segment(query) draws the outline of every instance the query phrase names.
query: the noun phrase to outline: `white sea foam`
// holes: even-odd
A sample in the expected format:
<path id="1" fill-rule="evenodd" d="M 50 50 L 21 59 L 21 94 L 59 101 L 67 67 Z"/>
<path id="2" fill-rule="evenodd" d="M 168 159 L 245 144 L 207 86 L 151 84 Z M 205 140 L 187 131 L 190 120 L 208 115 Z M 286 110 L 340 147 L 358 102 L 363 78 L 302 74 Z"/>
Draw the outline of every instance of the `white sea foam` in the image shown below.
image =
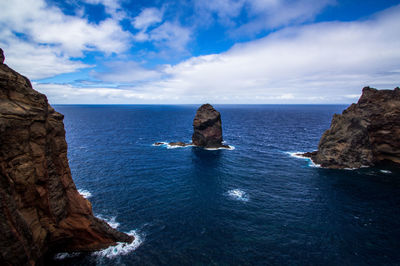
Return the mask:
<path id="1" fill-rule="evenodd" d="M 319 164 L 314 163 L 311 158 L 303 156 L 304 152 L 284 152 L 289 155 L 290 155 L 290 156 L 298 159 L 302 159 L 308 161 L 308 166 L 311 167 L 317 168 L 321 168 L 321 165 Z"/>
<path id="2" fill-rule="evenodd" d="M 212 148 L 205 148 L 203 149 L 211 151 L 220 150 L 235 150 L 235 147 L 232 145 L 228 145 L 228 147 L 224 147 Z"/>
<path id="3" fill-rule="evenodd" d="M 72 258 L 76 257 L 80 255 L 80 253 L 76 252 L 72 253 L 57 253 L 54 257 L 55 260 L 64 260 L 62 259 Z"/>
<path id="4" fill-rule="evenodd" d="M 304 152 L 284 152 L 287 154 L 291 156 L 292 157 L 300 159 L 304 159 L 308 160 L 309 158 L 302 155 Z"/>
<path id="5" fill-rule="evenodd" d="M 92 195 L 88 190 L 80 189 L 78 189 L 78 192 L 85 198 L 90 198 Z"/>
<path id="6" fill-rule="evenodd" d="M 110 259 L 122 255 L 127 255 L 127 254 L 132 252 L 138 248 L 142 243 L 143 241 L 143 237 L 138 234 L 134 229 L 126 234 L 133 236 L 134 237 L 134 241 L 133 242 L 128 244 L 128 243 L 117 242 L 117 245 L 113 246 L 111 246 L 103 250 L 92 253 L 95 256 L 106 257 Z"/>
<path id="7" fill-rule="evenodd" d="M 239 189 L 234 189 L 230 190 L 226 193 L 233 199 L 243 201 L 249 201 L 249 197 L 248 197 L 247 193 Z"/>
<path id="8" fill-rule="evenodd" d="M 169 144 L 166 142 L 156 142 L 158 143 L 162 143 L 160 144 L 153 143 L 152 146 L 162 146 L 167 147 L 165 146 Z"/>
<path id="9" fill-rule="evenodd" d="M 156 143 L 153 143 L 152 146 L 161 147 L 163 147 L 169 149 L 186 148 L 191 147 L 195 147 L 195 145 L 191 144 L 190 144 L 183 146 L 175 145 L 171 145 L 167 142 L 156 142 L 161 144 L 156 145 Z M 226 147 L 210 148 L 204 148 L 204 150 L 208 150 L 212 151 L 217 150 L 235 150 L 235 147 L 231 145 L 228 146 L 230 147 Z"/>
<path id="10" fill-rule="evenodd" d="M 380 170 L 381 173 L 387 174 L 391 174 L 392 172 L 388 170 Z"/>
<path id="11" fill-rule="evenodd" d="M 156 142 L 161 144 L 156 145 L 156 143 L 153 143 L 152 146 L 161 147 L 167 148 L 168 149 L 185 148 L 189 147 L 193 147 L 195 145 L 190 144 L 190 145 L 181 146 L 177 145 L 171 145 L 167 142 Z"/>
<path id="12" fill-rule="evenodd" d="M 116 217 L 106 217 L 102 215 L 96 215 L 96 217 L 105 221 L 113 228 L 115 229 L 119 227 L 120 223 L 119 224 L 116 220 Z"/>
<path id="13" fill-rule="evenodd" d="M 192 147 L 195 146 L 191 144 L 189 145 L 184 146 L 174 145 L 166 144 L 168 145 L 166 145 L 167 149 L 171 149 L 182 148 Z"/>
<path id="14" fill-rule="evenodd" d="M 307 157 L 308 161 L 308 166 L 311 167 L 318 168 L 322 168 L 320 164 L 317 164 L 312 161 L 312 159 L 308 158 Z"/>

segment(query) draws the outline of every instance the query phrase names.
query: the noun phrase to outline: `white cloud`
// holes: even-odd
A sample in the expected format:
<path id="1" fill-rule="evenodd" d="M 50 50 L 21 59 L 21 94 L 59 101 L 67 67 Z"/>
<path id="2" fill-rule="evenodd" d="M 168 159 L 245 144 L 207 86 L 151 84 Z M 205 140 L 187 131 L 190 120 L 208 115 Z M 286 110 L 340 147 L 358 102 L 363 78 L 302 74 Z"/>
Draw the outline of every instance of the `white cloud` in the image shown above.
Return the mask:
<path id="1" fill-rule="evenodd" d="M 311 0 L 227 0 L 215 1 L 211 0 L 195 0 L 194 4 L 198 14 L 198 24 L 206 24 L 211 22 L 216 15 L 218 22 L 232 27 L 231 35 L 237 36 L 250 35 L 254 35 L 265 29 L 271 29 L 287 25 L 291 23 L 301 23 L 312 19 L 326 6 L 334 4 L 336 0 L 321 0 L 319 1 Z M 249 21 L 237 28 L 236 19 L 244 12 L 248 15 Z"/>
<path id="2" fill-rule="evenodd" d="M 162 21 L 163 13 L 162 11 L 156 8 L 147 8 L 143 10 L 142 11 L 138 16 L 133 19 L 132 24 L 136 29 L 144 30 L 145 31 L 149 27 Z"/>
<path id="3" fill-rule="evenodd" d="M 161 88 L 153 88 L 153 91 L 160 90 L 161 93 L 149 93 L 148 91 L 144 91 L 139 87 L 131 88 L 133 87 L 121 87 L 117 88 L 103 87 L 86 87 L 88 88 L 77 87 L 69 84 L 37 83 L 33 83 L 33 87 L 40 92 L 46 94 L 49 100 L 50 104 L 64 103 L 85 104 L 128 104 L 133 102 L 138 103 L 156 103 L 165 102 L 173 100 L 177 100 L 180 98 L 173 95 L 168 95 L 167 91 Z"/>
<path id="4" fill-rule="evenodd" d="M 185 52 L 187 45 L 191 39 L 192 32 L 189 28 L 181 26 L 178 22 L 171 22 L 167 21 L 151 30 L 147 30 L 147 27 L 137 33 L 134 37 L 135 40 L 139 42 L 152 42 L 155 46 L 159 48 L 165 52 L 171 49 L 174 53 L 179 52 Z"/>
<path id="5" fill-rule="evenodd" d="M 311 0 L 299 0 L 295 1 L 283 0 L 248 0 L 247 4 L 249 8 L 249 13 L 254 16 L 254 19 L 238 28 L 234 30 L 233 35 L 252 35 L 266 29 L 271 29 L 295 23 L 300 23 L 311 20 L 327 6 L 335 3 L 335 0 L 321 0 L 317 1 Z"/>
<path id="6" fill-rule="evenodd" d="M 170 50 L 181 52 L 186 51 L 186 47 L 191 38 L 191 29 L 184 27 L 177 21 L 172 22 L 168 21 L 163 21 L 163 8 L 159 9 L 155 8 L 147 8 L 142 10 L 140 14 L 133 19 L 132 24 L 139 32 L 135 34 L 134 39 L 139 42 L 151 42 L 163 52 Z"/>
<path id="7" fill-rule="evenodd" d="M 368 85 L 382 89 L 392 89 L 399 85 L 400 75 L 399 69 L 400 55 L 400 6 L 396 6 L 370 19 L 356 22 L 333 22 L 286 28 L 259 40 L 237 45 L 225 53 L 195 57 L 174 66 L 166 66 L 163 71 L 167 78 L 130 87 L 124 87 L 122 91 L 113 90 L 112 95 L 102 101 L 138 103 L 199 103 L 203 102 L 226 103 L 348 103 L 355 100 L 363 87 Z"/>
<path id="8" fill-rule="evenodd" d="M 141 66 L 137 62 L 131 61 L 115 61 L 106 64 L 107 70 L 103 72 L 93 72 L 92 76 L 102 81 L 120 83 L 126 83 L 135 82 L 142 81 L 140 82 L 147 81 L 157 79 L 161 77 L 162 73 L 161 71 L 147 69 Z"/>
<path id="9" fill-rule="evenodd" d="M 227 25 L 233 25 L 234 23 L 232 19 L 240 15 L 240 13 L 246 1 L 244 0 L 222 0 L 218 1 L 210 0 L 194 0 L 194 7 L 196 10 L 197 14 L 196 18 L 200 24 L 207 24 L 212 22 L 214 13 L 217 16 L 218 22 Z"/>
<path id="10" fill-rule="evenodd" d="M 190 100 L 194 98 L 217 102 L 224 102 L 223 97 L 228 95 L 232 102 L 347 102 L 350 94 L 358 94 L 363 86 L 368 85 L 375 86 L 379 88 L 394 88 L 400 80 L 400 75 L 397 71 L 400 58 L 400 7 L 399 5 L 369 20 L 360 22 L 342 22 L 320 23 L 305 26 L 293 27 L 278 31 L 260 40 L 237 45 L 225 53 L 194 58 L 167 69 L 172 78 L 163 81 L 162 86 L 175 89 L 175 93 Z"/>
<path id="11" fill-rule="evenodd" d="M 149 39 L 159 44 L 164 45 L 168 47 L 177 51 L 184 51 L 188 42 L 190 41 L 191 35 L 191 31 L 187 28 L 182 26 L 177 23 L 165 22 L 160 26 L 152 30 L 149 34 Z"/>
<path id="12" fill-rule="evenodd" d="M 126 13 L 122 8 L 119 0 L 84 0 L 86 3 L 96 5 L 100 4 L 104 6 L 107 13 L 111 15 L 114 18 L 112 19 L 121 20 L 128 17 Z"/>
<path id="13" fill-rule="evenodd" d="M 0 44 L 5 51 L 7 58 L 7 62 L 13 67 L 25 74 L 29 74 L 31 78 L 38 78 L 49 77 L 58 74 L 75 71 L 79 68 L 88 66 L 68 58 L 73 57 L 82 57 L 84 51 L 100 51 L 108 54 L 113 53 L 119 53 L 126 50 L 129 46 L 130 34 L 122 30 L 117 21 L 110 19 L 105 20 L 98 24 L 92 24 L 82 18 L 64 15 L 59 8 L 47 6 L 44 0 L 22 0 L 8 1 L 0 1 Z M 49 66 L 53 65 L 53 69 Z"/>

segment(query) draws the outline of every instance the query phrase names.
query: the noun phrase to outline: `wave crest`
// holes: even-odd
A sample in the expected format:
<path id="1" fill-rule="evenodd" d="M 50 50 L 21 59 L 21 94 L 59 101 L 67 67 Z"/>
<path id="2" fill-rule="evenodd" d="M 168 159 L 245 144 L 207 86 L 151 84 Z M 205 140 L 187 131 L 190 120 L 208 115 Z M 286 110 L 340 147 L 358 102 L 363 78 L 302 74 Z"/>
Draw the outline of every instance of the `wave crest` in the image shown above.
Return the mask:
<path id="1" fill-rule="evenodd" d="M 106 257 L 110 259 L 111 259 L 118 256 L 125 255 L 126 255 L 132 252 L 138 248 L 143 242 L 142 236 L 139 235 L 136 231 L 137 230 L 133 230 L 127 233 L 127 234 L 132 236 L 134 237 L 134 241 L 133 242 L 128 244 L 128 243 L 117 242 L 117 245 L 108 247 L 108 248 L 92 253 L 92 255 L 102 257 Z"/>
<path id="2" fill-rule="evenodd" d="M 236 200 L 245 201 L 245 202 L 249 201 L 249 197 L 246 192 L 242 191 L 244 190 L 236 189 L 232 189 L 227 192 L 228 196 Z"/>
<path id="3" fill-rule="evenodd" d="M 83 189 L 78 189 L 78 191 L 85 199 L 86 197 L 86 199 L 91 197 L 92 195 L 90 191 Z"/>

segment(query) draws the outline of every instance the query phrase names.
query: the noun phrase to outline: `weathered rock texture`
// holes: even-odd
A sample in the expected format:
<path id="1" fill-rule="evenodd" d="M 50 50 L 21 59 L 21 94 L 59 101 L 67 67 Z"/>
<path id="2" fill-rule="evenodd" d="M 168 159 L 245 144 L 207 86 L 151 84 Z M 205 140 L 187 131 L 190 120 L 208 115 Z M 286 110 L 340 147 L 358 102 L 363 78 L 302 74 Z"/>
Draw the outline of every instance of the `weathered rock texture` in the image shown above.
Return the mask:
<path id="1" fill-rule="evenodd" d="M 58 113 L 48 104 L 46 96 L 34 90 L 29 80 L 11 69 L 3 63 L 3 54 L 1 50 L 0 63 L 0 265 L 33 265 L 40 261 L 44 254 L 48 252 L 77 251 L 92 251 L 101 249 L 113 244 L 118 241 L 131 242 L 133 238 L 112 228 L 105 222 L 93 216 L 90 202 L 79 194 L 72 179 L 67 157 L 67 146 L 62 114 Z"/>
<path id="2" fill-rule="evenodd" d="M 364 166 L 372 166 L 381 161 L 386 160 L 400 164 L 400 87 L 393 90 L 377 90 L 369 87 L 365 87 L 357 104 L 353 104 L 343 111 L 342 115 L 335 114 L 332 120 L 330 128 L 322 136 L 318 147 L 318 151 L 304 154 L 315 162 L 323 167 L 334 168 L 358 168 Z"/>
<path id="3" fill-rule="evenodd" d="M 229 146 L 221 144 L 223 140 L 222 136 L 221 117 L 220 113 L 216 110 L 209 104 L 203 104 L 197 111 L 193 122 L 193 126 L 194 132 L 192 138 L 192 143 L 197 146 L 201 147 L 210 148 L 227 147 Z"/>

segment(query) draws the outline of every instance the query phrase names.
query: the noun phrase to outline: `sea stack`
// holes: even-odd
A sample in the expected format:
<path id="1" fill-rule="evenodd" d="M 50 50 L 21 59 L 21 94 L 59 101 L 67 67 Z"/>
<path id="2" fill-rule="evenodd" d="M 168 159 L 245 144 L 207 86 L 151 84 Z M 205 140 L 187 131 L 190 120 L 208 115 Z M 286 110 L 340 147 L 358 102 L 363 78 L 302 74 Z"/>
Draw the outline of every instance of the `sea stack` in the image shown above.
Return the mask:
<path id="1" fill-rule="evenodd" d="M 193 126 L 194 132 L 192 136 L 192 141 L 193 145 L 200 147 L 209 148 L 217 148 L 222 147 L 229 148 L 229 146 L 221 144 L 223 140 L 222 135 L 221 116 L 218 111 L 214 109 L 212 105 L 208 104 L 203 104 L 197 111 L 195 117 L 193 121 Z"/>
<path id="2" fill-rule="evenodd" d="M 79 194 L 72 179 L 67 157 L 67 146 L 63 121 L 63 115 L 55 111 L 48 103 L 46 96 L 34 90 L 28 78 L 21 75 L 5 65 L 3 52 L 0 48 L 0 183 L 0 265 L 31 265 L 40 264 L 41 258 L 46 254 L 57 252 L 92 251 L 102 249 L 119 242 L 133 242 L 133 237 L 117 231 L 109 226 L 106 222 L 94 217 L 90 202 Z"/>
<path id="3" fill-rule="evenodd" d="M 365 87 L 357 104 L 353 104 L 343 111 L 342 115 L 334 115 L 329 129 L 321 137 L 317 151 L 304 154 L 305 157 L 310 157 L 314 163 L 319 164 L 323 167 L 340 169 L 345 168 L 358 168 L 366 166 L 372 166 L 382 161 L 389 161 L 400 164 L 400 87 L 393 90 L 379 90 L 369 87 Z"/>

